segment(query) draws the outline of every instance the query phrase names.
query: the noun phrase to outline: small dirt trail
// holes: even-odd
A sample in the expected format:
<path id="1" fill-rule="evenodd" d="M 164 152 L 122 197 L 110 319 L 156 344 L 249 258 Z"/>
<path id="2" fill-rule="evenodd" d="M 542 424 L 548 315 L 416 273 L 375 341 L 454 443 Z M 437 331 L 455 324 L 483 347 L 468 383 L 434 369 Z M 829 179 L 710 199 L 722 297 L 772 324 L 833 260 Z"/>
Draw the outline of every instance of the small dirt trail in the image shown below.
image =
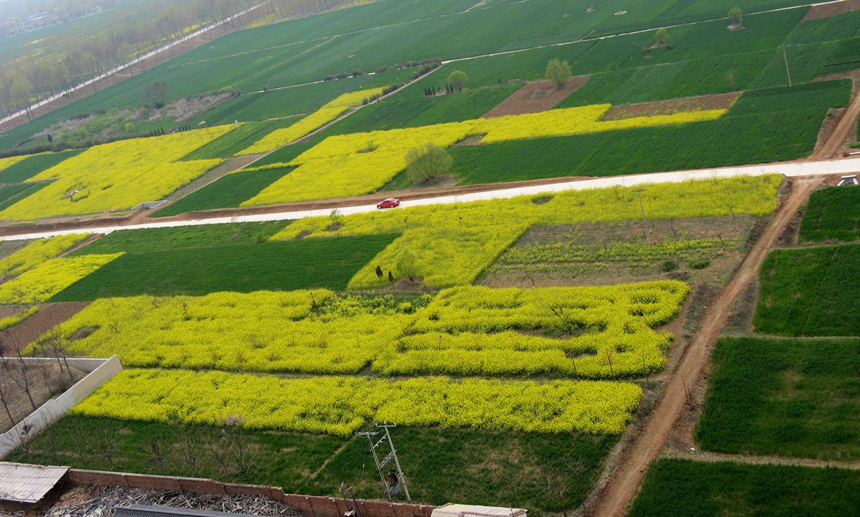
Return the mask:
<path id="1" fill-rule="evenodd" d="M 683 454 L 672 455 L 673 458 L 686 459 L 703 462 L 730 462 L 753 465 L 799 466 L 813 468 L 838 468 L 848 470 L 860 470 L 860 462 L 844 462 L 826 461 L 810 459 L 791 458 L 764 456 L 749 456 L 729 454 L 713 453 L 685 453 Z"/>
<path id="2" fill-rule="evenodd" d="M 836 158 L 842 146 L 853 132 L 857 126 L 858 116 L 860 116 L 860 92 L 855 92 L 853 99 L 842 115 L 834 130 L 820 148 L 813 153 L 809 160 L 819 160 Z"/>
<path id="3" fill-rule="evenodd" d="M 794 187 L 734 275 L 718 294 L 706 311 L 699 330 L 686 349 L 674 371 L 669 374 L 663 388 L 660 398 L 638 437 L 624 457 L 599 496 L 590 514 L 594 517 L 620 517 L 626 514 L 647 472 L 649 464 L 658 456 L 665 446 L 674 425 L 685 409 L 688 389 L 696 383 L 710 360 L 713 348 L 735 302 L 754 278 L 783 229 L 806 201 L 813 190 L 822 183 L 822 179 L 799 179 L 794 181 Z"/>

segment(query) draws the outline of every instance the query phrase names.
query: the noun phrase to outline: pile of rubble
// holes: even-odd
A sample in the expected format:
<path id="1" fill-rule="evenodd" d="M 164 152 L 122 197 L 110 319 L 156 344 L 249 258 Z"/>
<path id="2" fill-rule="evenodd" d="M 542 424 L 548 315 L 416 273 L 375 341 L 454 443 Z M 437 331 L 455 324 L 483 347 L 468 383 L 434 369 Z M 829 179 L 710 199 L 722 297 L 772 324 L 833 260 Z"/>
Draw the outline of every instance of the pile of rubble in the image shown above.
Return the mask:
<path id="1" fill-rule="evenodd" d="M 115 508 L 136 505 L 148 505 L 187 509 L 236 513 L 276 517 L 307 517 L 304 513 L 270 498 L 257 495 L 217 495 L 213 494 L 201 495 L 171 491 L 161 491 L 114 487 L 101 487 L 79 486 L 64 493 L 54 505 L 42 513 L 45 517 L 113 517 Z"/>

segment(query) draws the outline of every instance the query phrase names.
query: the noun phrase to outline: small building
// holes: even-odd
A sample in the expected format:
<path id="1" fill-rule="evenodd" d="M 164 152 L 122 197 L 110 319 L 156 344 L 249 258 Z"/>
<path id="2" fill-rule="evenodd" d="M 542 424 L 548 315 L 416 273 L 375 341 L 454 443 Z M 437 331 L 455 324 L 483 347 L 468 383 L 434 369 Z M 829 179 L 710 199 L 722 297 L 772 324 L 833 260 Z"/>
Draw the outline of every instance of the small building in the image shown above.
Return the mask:
<path id="1" fill-rule="evenodd" d="M 61 488 L 61 482 L 68 471 L 70 467 L 50 467 L 12 463 L 0 462 L 0 510 L 7 511 L 31 511 L 36 510 L 45 505 L 53 503 Z"/>
<path id="2" fill-rule="evenodd" d="M 527 517 L 527 510 L 518 508 L 511 508 L 469 505 L 449 503 L 433 510 L 431 517 Z"/>

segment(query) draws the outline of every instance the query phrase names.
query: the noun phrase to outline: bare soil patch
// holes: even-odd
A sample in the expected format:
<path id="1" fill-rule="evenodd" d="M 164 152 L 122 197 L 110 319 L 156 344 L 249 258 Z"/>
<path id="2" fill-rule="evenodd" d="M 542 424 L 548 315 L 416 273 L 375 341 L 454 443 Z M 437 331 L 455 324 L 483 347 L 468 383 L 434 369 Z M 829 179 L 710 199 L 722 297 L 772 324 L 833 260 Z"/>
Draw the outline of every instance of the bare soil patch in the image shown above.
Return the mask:
<path id="1" fill-rule="evenodd" d="M 564 89 L 559 89 L 550 81 L 540 81 L 528 83 L 497 106 L 482 116 L 482 118 L 491 118 L 504 116 L 537 113 L 549 110 L 558 104 L 588 80 L 590 75 L 569 78 Z"/>
<path id="2" fill-rule="evenodd" d="M 614 106 L 604 115 L 603 120 L 620 120 L 632 118 L 674 114 L 676 113 L 706 110 L 727 109 L 739 98 L 742 92 L 735 92 L 731 93 L 694 97 L 645 103 Z"/>
<path id="3" fill-rule="evenodd" d="M 860 0 L 843 0 L 843 1 L 819 5 L 813 5 L 801 21 L 805 21 L 810 20 L 830 17 L 847 12 L 860 9 Z"/>
<path id="4" fill-rule="evenodd" d="M 70 368 L 71 374 L 65 367 L 61 370 L 59 364 L 55 362 L 42 365 L 23 365 L 14 358 L 5 358 L 7 363 L 5 367 L 0 364 L 0 390 L 3 396 L 4 403 L 0 400 L 0 434 L 7 431 L 35 410 L 34 404 L 37 408 L 52 398 L 61 394 L 87 374 L 74 368 Z M 10 412 L 14 422 L 9 417 Z"/>
<path id="5" fill-rule="evenodd" d="M 91 302 L 65 302 L 43 305 L 37 313 L 18 324 L 3 332 L 0 342 L 5 347 L 10 347 L 12 355 L 18 350 L 22 350 L 28 345 L 53 327 L 66 321 L 87 306 Z"/>

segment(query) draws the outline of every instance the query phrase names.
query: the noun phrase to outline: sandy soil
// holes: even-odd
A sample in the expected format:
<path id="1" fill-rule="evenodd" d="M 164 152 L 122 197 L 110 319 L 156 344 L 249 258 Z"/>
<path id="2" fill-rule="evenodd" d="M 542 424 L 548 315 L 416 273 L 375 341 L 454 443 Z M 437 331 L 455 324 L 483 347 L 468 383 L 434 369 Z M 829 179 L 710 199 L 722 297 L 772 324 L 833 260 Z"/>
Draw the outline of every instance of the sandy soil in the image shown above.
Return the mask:
<path id="1" fill-rule="evenodd" d="M 512 115 L 538 113 L 551 109 L 567 97 L 588 80 L 590 75 L 571 77 L 566 84 L 565 89 L 558 90 L 551 81 L 544 81 L 530 82 L 510 96 L 497 106 L 482 116 L 482 118 L 491 118 Z"/>
<path id="2" fill-rule="evenodd" d="M 664 448 L 676 423 L 692 410 L 693 397 L 690 391 L 691 387 L 704 386 L 713 348 L 737 299 L 741 296 L 756 276 L 761 264 L 779 237 L 785 226 L 808 199 L 810 193 L 821 183 L 821 179 L 805 180 L 801 179 L 778 210 L 734 276 L 719 293 L 707 310 L 699 331 L 685 351 L 676 367 L 668 374 L 659 399 L 635 442 L 625 454 L 621 462 L 596 500 L 591 515 L 601 517 L 613 517 L 626 515 L 629 505 L 635 497 L 651 463 Z"/>
<path id="3" fill-rule="evenodd" d="M 677 113 L 704 110 L 727 109 L 735 102 L 742 92 L 734 92 L 732 93 L 711 95 L 644 103 L 614 106 L 604 115 L 603 120 L 619 120 L 637 117 L 642 117 L 673 114 Z"/>
<path id="4" fill-rule="evenodd" d="M 860 9 L 860 0 L 842 0 L 844 1 L 812 6 L 801 21 L 804 21 L 835 16 L 846 12 Z"/>

